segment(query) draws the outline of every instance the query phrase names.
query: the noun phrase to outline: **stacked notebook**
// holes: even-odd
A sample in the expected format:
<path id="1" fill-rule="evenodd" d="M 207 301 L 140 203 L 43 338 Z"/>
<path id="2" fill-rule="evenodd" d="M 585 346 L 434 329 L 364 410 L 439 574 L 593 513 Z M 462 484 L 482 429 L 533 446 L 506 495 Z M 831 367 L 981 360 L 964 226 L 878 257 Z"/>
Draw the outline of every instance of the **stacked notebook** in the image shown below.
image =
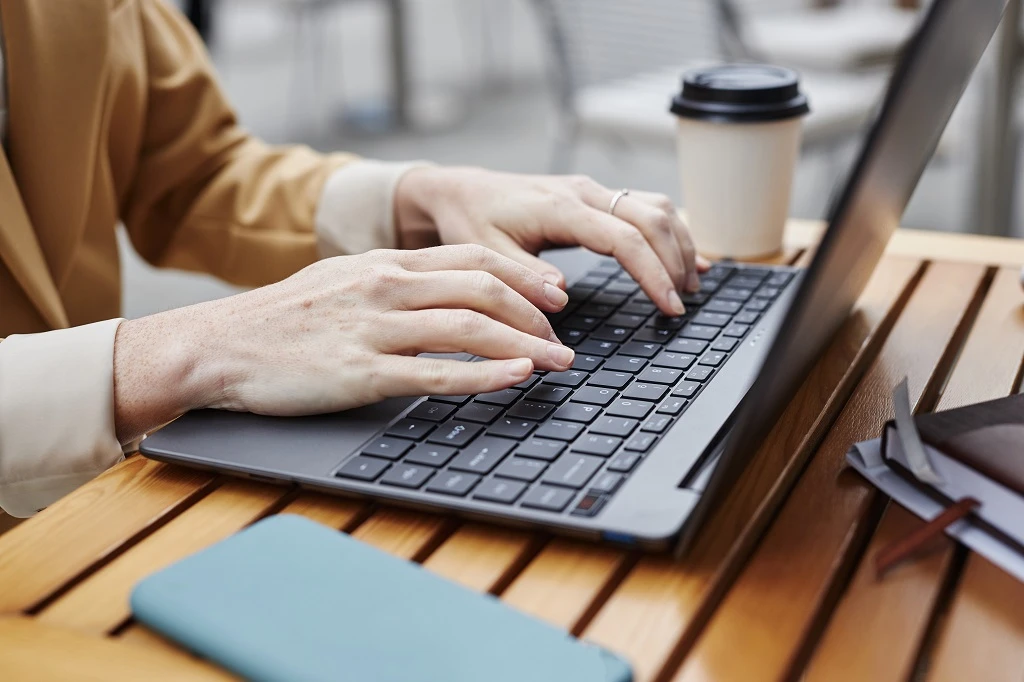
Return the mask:
<path id="1" fill-rule="evenodd" d="M 848 462 L 870 481 L 918 516 L 929 521 L 938 518 L 957 519 L 944 529 L 947 533 L 1000 566 L 1020 580 L 1024 580 L 1024 394 L 941 412 L 912 417 L 905 382 L 894 393 L 896 418 L 888 423 L 881 438 L 855 445 L 847 455 Z"/>

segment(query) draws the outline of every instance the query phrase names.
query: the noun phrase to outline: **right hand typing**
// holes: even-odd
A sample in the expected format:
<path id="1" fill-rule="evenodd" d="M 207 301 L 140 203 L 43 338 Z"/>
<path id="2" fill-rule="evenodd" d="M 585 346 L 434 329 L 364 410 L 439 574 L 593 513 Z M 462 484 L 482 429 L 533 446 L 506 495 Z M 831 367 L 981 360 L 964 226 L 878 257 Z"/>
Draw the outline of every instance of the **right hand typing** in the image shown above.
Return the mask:
<path id="1" fill-rule="evenodd" d="M 329 412 L 351 408 L 395 396 L 489 392 L 524 381 L 534 369 L 560 371 L 571 367 L 574 351 L 560 344 L 543 313 L 563 309 L 568 296 L 530 269 L 481 246 L 460 245 L 409 251 L 378 251 L 320 261 L 281 282 L 232 297 L 122 323 L 115 346 L 115 390 L 119 439 L 125 441 L 189 409 L 212 407 L 282 416 Z M 415 357 L 421 353 L 465 352 L 492 359 L 477 362 Z"/>

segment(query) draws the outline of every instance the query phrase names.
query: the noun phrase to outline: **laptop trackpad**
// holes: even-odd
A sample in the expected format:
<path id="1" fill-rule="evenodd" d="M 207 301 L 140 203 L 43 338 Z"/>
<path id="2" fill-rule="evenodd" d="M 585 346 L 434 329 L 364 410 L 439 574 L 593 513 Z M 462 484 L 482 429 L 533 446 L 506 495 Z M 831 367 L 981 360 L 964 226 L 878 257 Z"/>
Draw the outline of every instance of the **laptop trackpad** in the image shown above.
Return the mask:
<path id="1" fill-rule="evenodd" d="M 218 467 L 239 468 L 267 473 L 277 472 L 289 478 L 293 476 L 321 477 L 326 475 L 417 398 L 398 398 L 344 412 L 310 417 L 279 418 L 214 410 L 203 410 L 190 413 L 165 427 L 145 440 L 143 449 L 165 459 Z"/>

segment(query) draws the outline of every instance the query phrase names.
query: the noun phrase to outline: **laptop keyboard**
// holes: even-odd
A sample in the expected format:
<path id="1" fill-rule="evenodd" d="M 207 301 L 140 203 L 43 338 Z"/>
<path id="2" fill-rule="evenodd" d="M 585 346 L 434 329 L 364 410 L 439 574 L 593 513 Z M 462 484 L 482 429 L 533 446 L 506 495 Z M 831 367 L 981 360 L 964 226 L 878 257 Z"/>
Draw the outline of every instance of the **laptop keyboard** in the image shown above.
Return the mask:
<path id="1" fill-rule="evenodd" d="M 556 513 L 594 516 L 724 365 L 754 323 L 789 284 L 794 271 L 719 263 L 703 276 L 701 292 L 682 296 L 688 313 L 671 319 L 658 313 L 655 306 L 614 260 L 606 259 L 568 290 L 569 302 L 564 310 L 549 317 L 558 337 L 577 352 L 573 368 L 562 372 L 539 372 L 513 388 L 472 396 L 433 396 L 420 402 L 402 418 L 396 420 L 335 472 L 338 477 L 380 485 Z"/>

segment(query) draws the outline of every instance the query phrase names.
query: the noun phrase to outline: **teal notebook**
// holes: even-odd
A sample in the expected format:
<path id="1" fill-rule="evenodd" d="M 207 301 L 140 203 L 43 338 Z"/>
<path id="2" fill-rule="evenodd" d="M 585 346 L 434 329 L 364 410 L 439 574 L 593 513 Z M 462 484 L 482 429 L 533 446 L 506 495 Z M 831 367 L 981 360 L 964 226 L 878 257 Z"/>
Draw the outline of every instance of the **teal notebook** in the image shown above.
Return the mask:
<path id="1" fill-rule="evenodd" d="M 603 649 L 575 640 L 563 631 L 515 611 L 491 596 L 478 594 L 324 526 L 296 516 L 278 514 L 140 581 L 130 596 L 136 619 L 194 652 L 246 678 L 260 681 L 471 682 L 628 682 L 633 678 L 628 664 Z"/>

